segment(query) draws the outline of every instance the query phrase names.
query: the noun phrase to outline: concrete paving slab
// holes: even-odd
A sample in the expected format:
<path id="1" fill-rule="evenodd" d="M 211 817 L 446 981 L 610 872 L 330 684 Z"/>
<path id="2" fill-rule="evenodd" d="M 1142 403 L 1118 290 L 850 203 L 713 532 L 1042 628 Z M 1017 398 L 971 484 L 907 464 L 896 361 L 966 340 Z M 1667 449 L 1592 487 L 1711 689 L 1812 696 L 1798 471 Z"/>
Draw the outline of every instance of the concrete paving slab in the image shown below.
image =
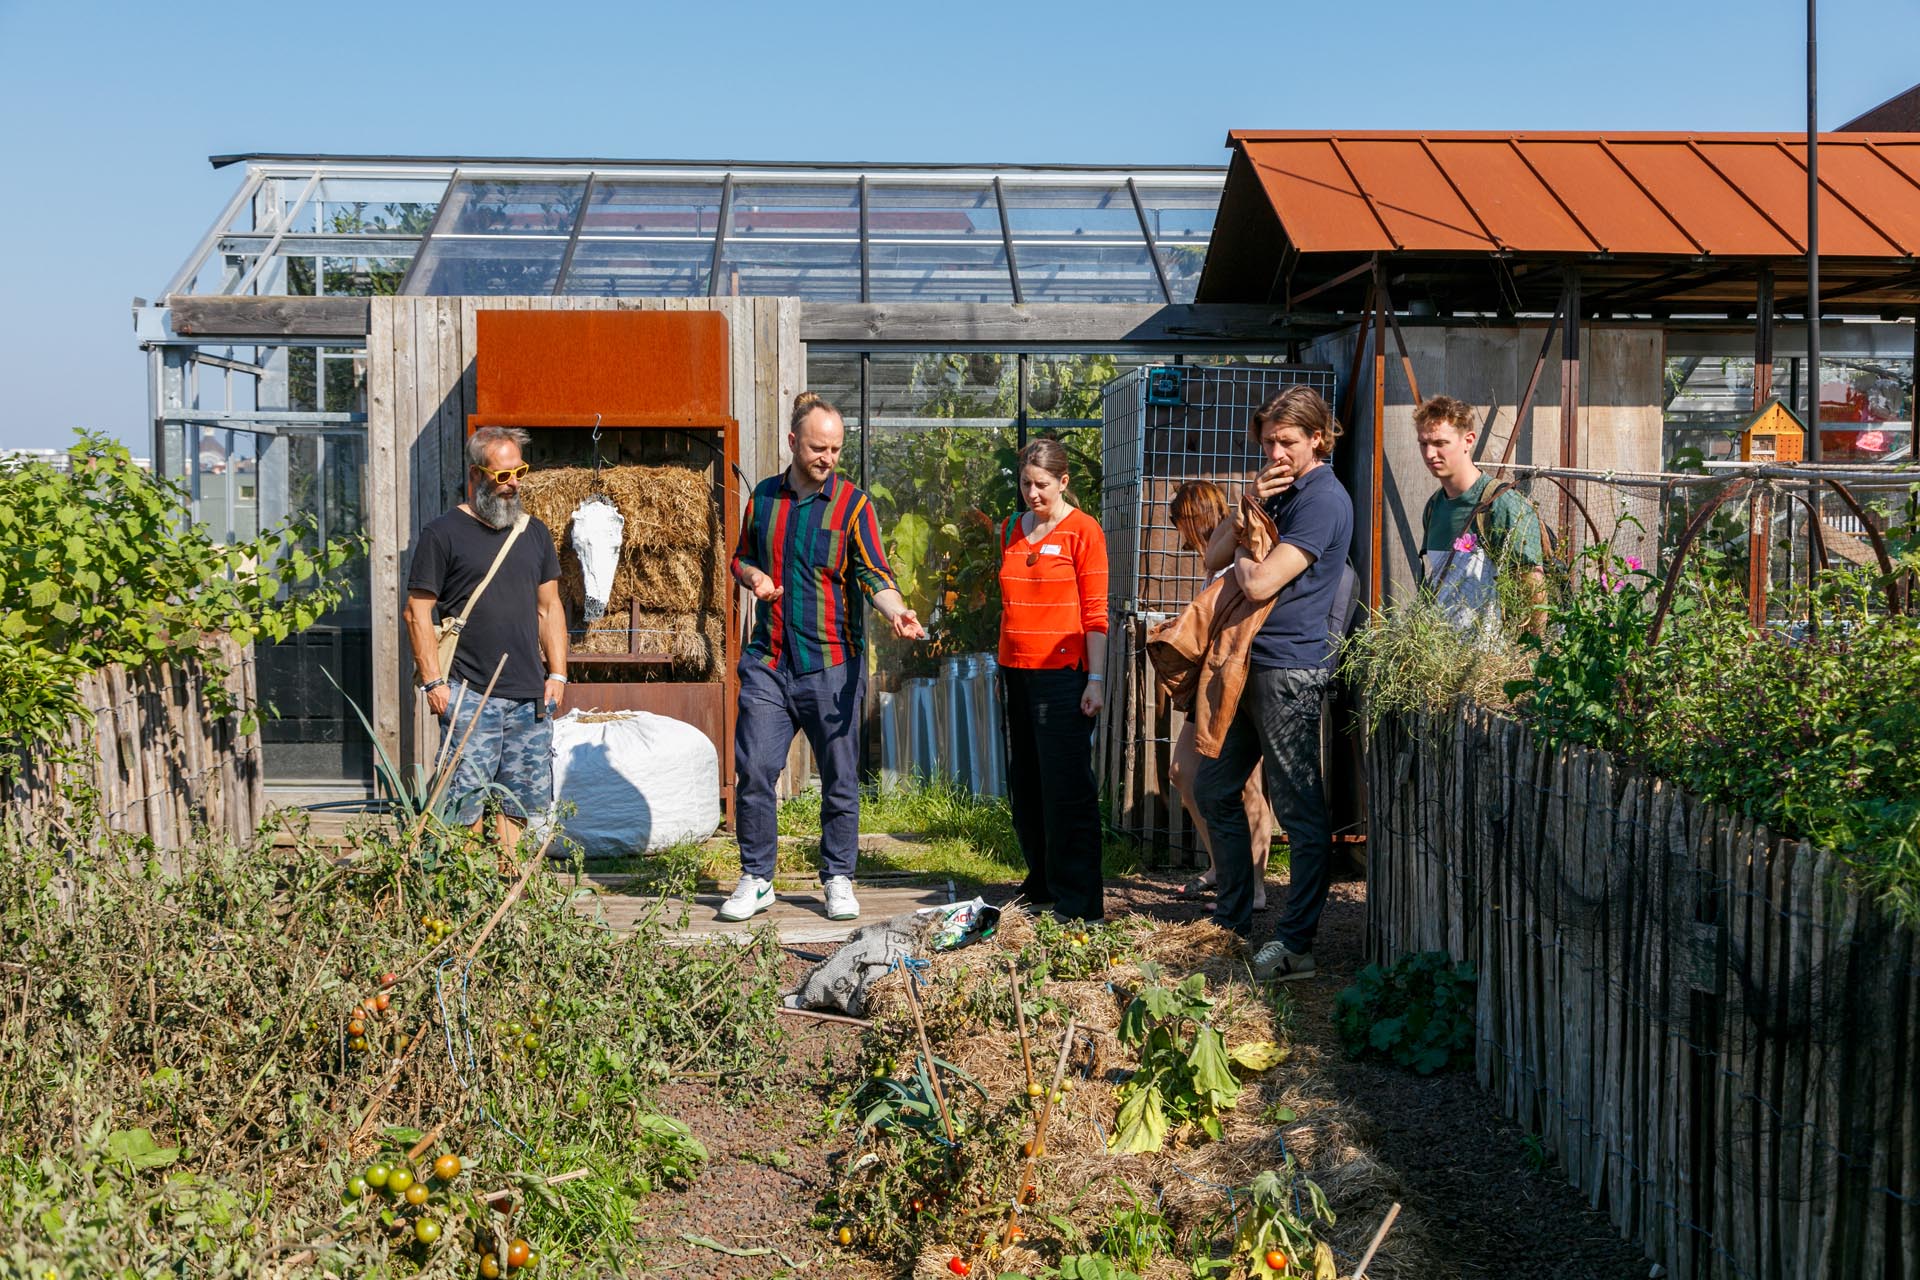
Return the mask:
<path id="1" fill-rule="evenodd" d="M 824 897 L 818 889 L 776 893 L 774 905 L 750 922 L 728 922 L 717 919 L 717 911 L 726 899 L 724 893 L 696 894 L 689 904 L 671 899 L 664 909 L 675 920 L 683 904 L 687 910 L 687 925 L 672 935 L 674 941 L 697 942 L 718 939 L 745 941 L 756 929 L 772 923 L 783 943 L 840 942 L 861 926 L 930 906 L 945 905 L 955 900 L 956 888 L 950 881 L 936 886 L 855 886 L 862 912 L 859 920 L 833 921 L 826 919 Z M 602 893 L 577 896 L 572 906 L 583 915 L 603 920 L 616 932 L 629 932 L 660 900 L 650 896 Z"/>

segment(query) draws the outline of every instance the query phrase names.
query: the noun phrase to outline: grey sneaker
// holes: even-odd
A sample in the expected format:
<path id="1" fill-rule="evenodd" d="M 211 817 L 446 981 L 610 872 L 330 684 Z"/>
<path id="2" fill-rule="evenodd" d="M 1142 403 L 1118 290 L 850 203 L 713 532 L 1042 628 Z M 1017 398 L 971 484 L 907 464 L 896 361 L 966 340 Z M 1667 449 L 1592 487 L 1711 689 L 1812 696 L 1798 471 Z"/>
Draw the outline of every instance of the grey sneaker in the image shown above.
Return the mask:
<path id="1" fill-rule="evenodd" d="M 1291 981 L 1313 977 L 1317 968 L 1311 952 L 1302 953 L 1293 951 L 1277 939 L 1262 946 L 1253 958 L 1252 969 L 1254 978 L 1259 981 Z"/>
<path id="2" fill-rule="evenodd" d="M 718 910 L 718 918 L 723 921 L 736 922 L 748 920 L 771 906 L 775 899 L 773 886 L 770 880 L 743 874 L 732 894 Z"/>
<path id="3" fill-rule="evenodd" d="M 859 905 L 853 891 L 852 883 L 849 876 L 839 875 L 828 877 L 824 882 L 827 915 L 828 919 L 838 921 L 854 920 L 859 917 Z"/>

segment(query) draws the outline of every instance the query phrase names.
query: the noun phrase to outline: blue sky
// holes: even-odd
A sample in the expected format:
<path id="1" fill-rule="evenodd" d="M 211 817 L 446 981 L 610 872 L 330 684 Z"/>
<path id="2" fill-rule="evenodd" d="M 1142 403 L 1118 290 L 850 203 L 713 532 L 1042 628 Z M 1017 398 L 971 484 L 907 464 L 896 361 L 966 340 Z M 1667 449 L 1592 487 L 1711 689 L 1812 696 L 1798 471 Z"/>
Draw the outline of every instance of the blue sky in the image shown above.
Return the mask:
<path id="1" fill-rule="evenodd" d="M 65 444 L 76 425 L 102 429 L 146 451 L 144 363 L 132 336 L 129 301 L 161 288 L 238 184 L 237 170 L 211 171 L 208 154 L 252 151 L 552 155 L 697 158 L 1224 163 L 1223 135 L 1233 127 L 1784 130 L 1804 128 L 1804 13 L 1800 0 L 1613 0 L 1601 5 L 1512 0 L 1205 3 L 758 4 L 736 3 L 406 4 L 112 3 L 0 1 L 1 242 L 0 303 L 0 446 Z M 1920 2 L 1822 0 L 1821 125 L 1830 128 L 1920 80 Z"/>

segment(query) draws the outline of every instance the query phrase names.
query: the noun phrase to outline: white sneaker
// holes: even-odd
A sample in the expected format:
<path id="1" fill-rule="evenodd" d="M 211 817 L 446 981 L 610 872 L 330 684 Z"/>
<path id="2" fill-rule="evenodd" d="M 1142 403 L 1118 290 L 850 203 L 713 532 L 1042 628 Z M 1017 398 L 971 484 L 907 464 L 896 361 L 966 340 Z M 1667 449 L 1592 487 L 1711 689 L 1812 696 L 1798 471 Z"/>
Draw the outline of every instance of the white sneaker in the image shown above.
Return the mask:
<path id="1" fill-rule="evenodd" d="M 1276 938 L 1263 945 L 1254 956 L 1251 968 L 1256 981 L 1292 981 L 1314 977 L 1317 970 L 1312 952 L 1294 952 Z"/>
<path id="2" fill-rule="evenodd" d="M 731 922 L 745 921 L 770 907 L 775 899 L 773 887 L 771 880 L 743 874 L 732 894 L 718 910 L 718 919 Z"/>
<path id="3" fill-rule="evenodd" d="M 824 881 L 827 915 L 830 920 L 841 921 L 858 919 L 859 907 L 849 876 L 839 875 L 829 877 Z"/>

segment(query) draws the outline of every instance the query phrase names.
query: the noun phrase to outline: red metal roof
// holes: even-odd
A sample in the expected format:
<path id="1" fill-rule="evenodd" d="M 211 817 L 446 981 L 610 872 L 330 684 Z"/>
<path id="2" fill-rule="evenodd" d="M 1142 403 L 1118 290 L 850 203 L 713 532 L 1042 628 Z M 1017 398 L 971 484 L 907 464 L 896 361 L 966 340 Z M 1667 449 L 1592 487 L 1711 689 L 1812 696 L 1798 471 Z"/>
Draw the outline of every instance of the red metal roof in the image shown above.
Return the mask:
<path id="1" fill-rule="evenodd" d="M 1251 165 L 1291 244 L 1301 253 L 1480 252 L 1789 258 L 1804 255 L 1807 193 L 1804 134 L 1480 133 L 1233 131 L 1228 141 Z M 1823 134 L 1820 144 L 1820 250 L 1823 258 L 1904 259 L 1920 254 L 1920 134 Z"/>

